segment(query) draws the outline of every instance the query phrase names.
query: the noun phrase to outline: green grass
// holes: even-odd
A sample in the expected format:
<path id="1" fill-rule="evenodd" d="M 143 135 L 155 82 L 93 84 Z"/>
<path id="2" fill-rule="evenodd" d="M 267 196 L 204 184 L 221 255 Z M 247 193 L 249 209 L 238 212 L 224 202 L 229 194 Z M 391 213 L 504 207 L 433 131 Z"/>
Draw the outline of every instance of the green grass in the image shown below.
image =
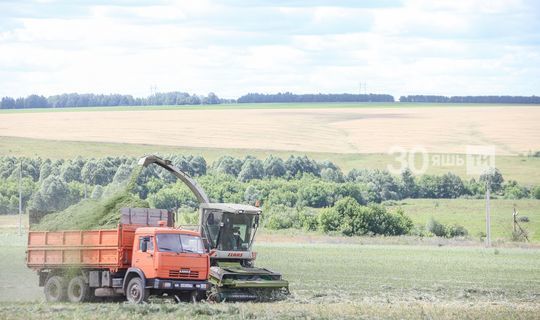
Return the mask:
<path id="1" fill-rule="evenodd" d="M 120 303 L 72 304 L 47 304 L 43 302 L 42 288 L 37 287 L 37 275 L 25 267 L 25 254 L 26 236 L 16 235 L 17 216 L 0 216 L 0 313 L 3 319 L 56 319 L 60 318 L 95 319 L 136 319 L 143 317 L 152 319 L 205 318 L 233 318 L 237 319 L 256 318 L 349 318 L 392 319 L 415 318 L 460 319 L 464 318 L 485 319 L 534 319 L 540 310 L 540 248 L 507 248 L 487 249 L 479 247 L 392 245 L 369 245 L 338 243 L 256 243 L 257 265 L 281 272 L 290 283 L 291 297 L 285 301 L 276 303 L 174 304 L 167 300 L 153 300 L 149 305 L 135 306 Z"/>
<path id="2" fill-rule="evenodd" d="M 272 153 L 285 159 L 292 155 L 307 155 L 317 160 L 329 160 L 334 162 L 346 172 L 354 168 L 386 169 L 389 165 L 395 167 L 399 164 L 394 156 L 387 154 L 351 154 L 316 152 L 279 151 L 254 149 L 231 149 L 161 146 L 142 144 L 86 142 L 45 140 L 11 137 L 0 137 L 0 156 L 21 156 L 57 159 L 71 159 L 79 156 L 86 157 L 127 156 L 140 157 L 146 154 L 158 153 L 162 154 L 175 153 L 179 154 L 202 155 L 210 164 L 220 156 L 227 155 L 243 158 L 247 155 L 254 155 L 262 160 Z M 506 180 L 514 180 L 527 185 L 540 185 L 540 158 L 521 156 L 497 156 L 496 165 L 501 171 Z M 468 180 L 472 177 L 478 177 L 467 175 L 465 166 L 439 165 L 428 165 L 427 174 L 441 174 L 452 172 Z M 422 159 L 417 155 L 414 166 L 420 169 Z M 447 155 L 447 157 L 460 157 L 464 159 L 464 155 Z M 434 154 L 430 154 L 430 159 L 433 159 Z M 431 164 L 434 160 L 429 160 Z"/>
<path id="3" fill-rule="evenodd" d="M 31 113 L 54 112 L 83 112 L 106 111 L 126 111 L 149 110 L 216 110 L 239 109 L 310 109 L 333 108 L 419 108 L 446 107 L 451 108 L 474 107 L 501 107 L 536 106 L 528 104 L 465 104 L 437 103 L 397 103 L 375 102 L 321 102 L 317 103 L 253 103 L 231 104 L 207 105 L 185 105 L 181 106 L 173 105 L 151 106 L 122 106 L 100 107 L 79 107 L 57 108 L 12 109 L 0 109 L 0 113 Z"/>
<path id="4" fill-rule="evenodd" d="M 428 220 L 432 218 L 444 224 L 458 224 L 463 226 L 468 230 L 471 237 L 476 237 L 481 232 L 485 232 L 485 200 L 481 199 L 476 200 L 472 199 L 407 199 L 398 202 L 396 206 L 391 207 L 394 211 L 400 206 L 408 216 L 410 216 L 415 224 L 425 225 Z M 508 241 L 512 236 L 512 215 L 514 205 L 520 216 L 528 216 L 531 221 L 527 223 L 521 222 L 520 224 L 528 231 L 531 241 L 540 242 L 540 200 L 526 199 L 518 200 L 492 199 L 490 203 L 491 209 L 491 224 L 492 238 Z"/>

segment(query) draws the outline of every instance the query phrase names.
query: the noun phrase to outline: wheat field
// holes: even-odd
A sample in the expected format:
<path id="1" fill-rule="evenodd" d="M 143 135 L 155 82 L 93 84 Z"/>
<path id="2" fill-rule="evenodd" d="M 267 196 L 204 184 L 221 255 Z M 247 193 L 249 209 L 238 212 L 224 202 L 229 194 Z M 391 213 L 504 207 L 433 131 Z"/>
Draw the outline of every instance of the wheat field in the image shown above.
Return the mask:
<path id="1" fill-rule="evenodd" d="M 250 149 L 313 152 L 354 153 L 387 153 L 393 145 L 410 150 L 419 147 L 430 153 L 466 153 L 466 145 L 494 145 L 498 155 L 515 155 L 540 150 L 540 109 L 536 106 L 447 106 L 379 108 L 372 107 L 346 108 L 333 107 L 327 108 L 302 106 L 302 108 L 286 108 L 282 107 L 259 109 L 247 108 L 219 109 L 207 109 L 125 110 L 80 111 L 72 112 L 0 113 L 0 136 L 70 141 L 109 142 L 177 146 L 201 148 Z"/>

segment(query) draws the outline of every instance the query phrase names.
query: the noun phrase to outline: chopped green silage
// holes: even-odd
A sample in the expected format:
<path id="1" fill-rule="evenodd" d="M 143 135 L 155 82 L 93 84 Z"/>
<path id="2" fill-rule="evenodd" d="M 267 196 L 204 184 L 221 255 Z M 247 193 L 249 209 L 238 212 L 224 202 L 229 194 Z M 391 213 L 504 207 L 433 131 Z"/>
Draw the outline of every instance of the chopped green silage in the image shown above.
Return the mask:
<path id="1" fill-rule="evenodd" d="M 101 228 L 116 228 L 119 222 L 120 216 L 120 209 L 124 207 L 129 207 L 148 208 L 149 206 L 147 201 L 139 199 L 136 195 L 125 193 L 108 198 L 109 199 L 103 201 L 88 199 L 82 201 L 62 211 L 45 216 L 41 222 L 33 227 L 34 230 L 46 230 L 50 231 L 63 230 L 89 230 Z"/>
<path id="2" fill-rule="evenodd" d="M 137 178 L 141 171 L 136 167 L 127 183 L 121 183 L 107 189 L 101 199 L 85 199 L 76 204 L 69 207 L 62 211 L 46 215 L 39 224 L 32 226 L 32 230 L 45 230 L 49 231 L 66 230 L 88 230 L 110 228 L 116 228 L 120 219 L 120 210 L 125 207 L 132 208 L 149 208 L 149 203 L 139 198 L 133 191 L 135 190 Z"/>

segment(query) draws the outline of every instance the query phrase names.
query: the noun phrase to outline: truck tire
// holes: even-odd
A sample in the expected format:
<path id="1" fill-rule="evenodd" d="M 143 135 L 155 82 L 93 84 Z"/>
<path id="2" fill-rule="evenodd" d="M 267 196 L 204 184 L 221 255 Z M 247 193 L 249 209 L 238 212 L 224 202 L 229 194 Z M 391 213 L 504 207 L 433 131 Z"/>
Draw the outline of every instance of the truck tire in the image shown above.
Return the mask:
<path id="1" fill-rule="evenodd" d="M 67 289 L 67 296 L 70 301 L 76 303 L 84 302 L 89 301 L 92 296 L 91 292 L 91 288 L 87 284 L 82 276 L 76 276 L 70 280 Z"/>
<path id="2" fill-rule="evenodd" d="M 44 286 L 44 290 L 45 296 L 47 302 L 62 302 L 67 300 L 67 289 L 66 282 L 64 278 L 59 276 L 51 276 L 46 282 Z"/>
<path id="3" fill-rule="evenodd" d="M 142 279 L 138 277 L 133 277 L 129 282 L 127 287 L 126 294 L 127 300 L 131 303 L 139 304 L 147 301 L 149 296 L 149 289 L 145 289 L 144 283 Z"/>

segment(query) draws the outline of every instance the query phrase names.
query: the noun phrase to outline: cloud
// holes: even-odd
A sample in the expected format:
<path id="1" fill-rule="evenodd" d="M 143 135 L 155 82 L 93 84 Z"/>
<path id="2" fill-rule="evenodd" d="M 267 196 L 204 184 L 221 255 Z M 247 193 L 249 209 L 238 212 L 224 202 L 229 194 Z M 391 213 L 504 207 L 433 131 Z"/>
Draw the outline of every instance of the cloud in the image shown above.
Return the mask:
<path id="1" fill-rule="evenodd" d="M 224 97 L 235 97 L 248 92 L 294 91 L 299 92 L 358 92 L 359 82 L 367 82 L 368 91 L 395 94 L 423 93 L 436 94 L 537 94 L 540 86 L 540 34 L 540 7 L 533 1 L 502 0 L 440 1 L 415 0 L 403 1 L 208 1 L 86 1 L 16 1 L 0 3 L 0 95 L 54 94 L 64 92 L 114 92 L 147 95 L 154 84 L 160 91 L 179 90 L 202 93 L 213 91 Z"/>

